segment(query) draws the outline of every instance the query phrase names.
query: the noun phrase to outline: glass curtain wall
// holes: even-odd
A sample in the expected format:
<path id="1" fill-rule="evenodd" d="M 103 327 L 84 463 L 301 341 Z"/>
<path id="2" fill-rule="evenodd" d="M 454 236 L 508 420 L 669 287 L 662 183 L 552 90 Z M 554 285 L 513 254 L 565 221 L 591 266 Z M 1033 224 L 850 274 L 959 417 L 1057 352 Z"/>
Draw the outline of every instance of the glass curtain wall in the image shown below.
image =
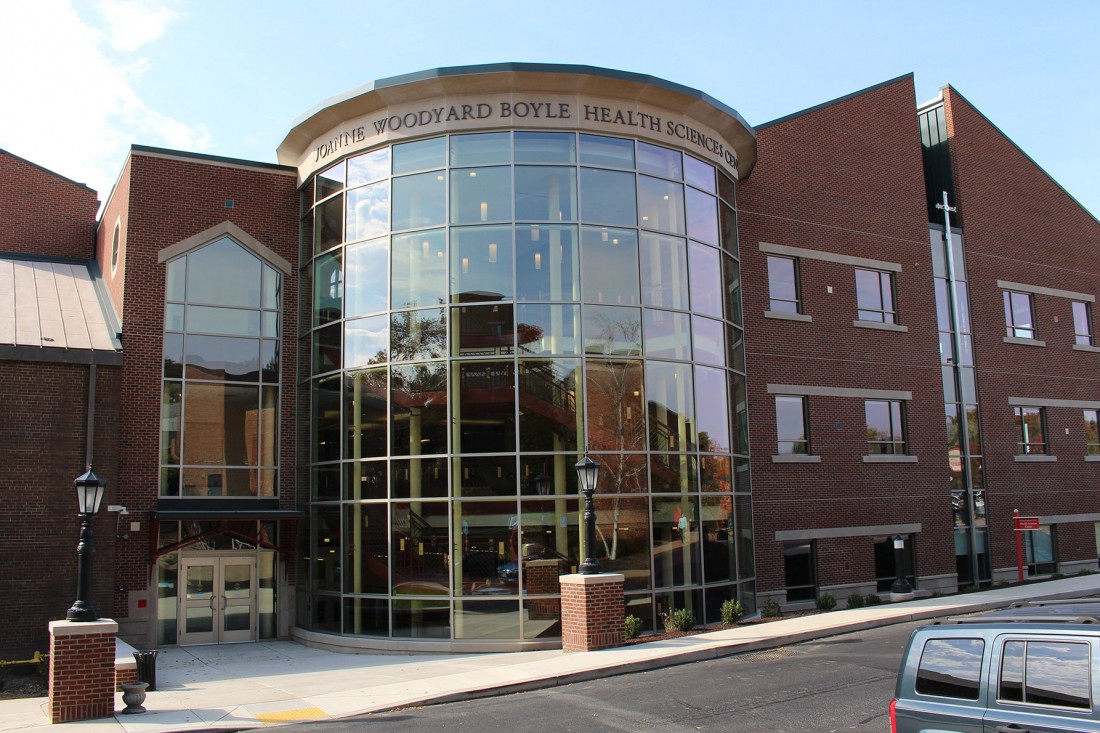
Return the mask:
<path id="1" fill-rule="evenodd" d="M 718 620 L 721 601 L 738 597 L 750 612 L 755 608 L 747 423 L 734 182 L 711 165 L 673 150 L 629 139 L 563 132 L 507 131 L 438 137 L 394 145 L 347 159 L 315 176 L 303 190 L 303 299 L 299 409 L 310 421 L 299 442 L 303 460 L 310 468 L 311 516 L 306 558 L 311 592 L 299 625 L 330 633 L 424 640 L 553 640 L 561 636 L 559 575 L 574 572 L 583 555 L 575 464 L 587 447 L 602 466 L 596 497 L 596 555 L 606 571 L 624 573 L 628 610 L 653 628 L 668 607 L 689 608 L 699 623 Z"/>

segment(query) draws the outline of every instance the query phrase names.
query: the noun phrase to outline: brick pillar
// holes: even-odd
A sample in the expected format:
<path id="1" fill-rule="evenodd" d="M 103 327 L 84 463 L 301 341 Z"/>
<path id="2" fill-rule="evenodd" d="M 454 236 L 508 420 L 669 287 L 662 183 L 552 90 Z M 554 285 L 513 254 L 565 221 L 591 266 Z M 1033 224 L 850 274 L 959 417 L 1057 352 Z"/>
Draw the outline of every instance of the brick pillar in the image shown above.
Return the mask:
<path id="1" fill-rule="evenodd" d="M 559 576 L 561 588 L 563 652 L 589 651 L 620 646 L 624 640 L 624 617 L 623 574 L 602 573 L 591 575 L 574 574 Z"/>
<path id="2" fill-rule="evenodd" d="M 115 696 L 115 640 L 119 626 L 113 620 L 101 619 L 89 622 L 52 621 L 49 625 L 50 642 L 48 715 L 51 723 L 59 723 L 109 717 L 113 716 Z"/>

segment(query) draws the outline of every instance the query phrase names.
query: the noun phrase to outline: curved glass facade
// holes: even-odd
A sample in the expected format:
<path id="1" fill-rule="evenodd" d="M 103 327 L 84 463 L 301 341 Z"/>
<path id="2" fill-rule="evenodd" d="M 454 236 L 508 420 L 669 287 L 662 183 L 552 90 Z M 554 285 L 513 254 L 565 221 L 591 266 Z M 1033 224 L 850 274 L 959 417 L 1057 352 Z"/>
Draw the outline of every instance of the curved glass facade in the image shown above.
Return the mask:
<path id="1" fill-rule="evenodd" d="M 322 632 L 406 640 L 556 642 L 561 638 L 558 577 L 579 565 L 581 509 L 574 466 L 587 447 L 602 467 L 596 497 L 596 555 L 605 570 L 624 574 L 627 609 L 652 629 L 668 607 L 689 608 L 699 623 L 717 621 L 722 600 L 738 597 L 750 613 L 755 605 L 741 304 L 733 180 L 713 166 L 679 151 L 631 139 L 580 133 L 517 130 L 439 136 L 382 147 L 341 161 L 314 176 L 303 189 L 302 330 L 299 396 L 301 465 L 307 466 L 311 500 L 308 544 L 303 554 L 309 589 L 300 600 L 297 625 Z"/>

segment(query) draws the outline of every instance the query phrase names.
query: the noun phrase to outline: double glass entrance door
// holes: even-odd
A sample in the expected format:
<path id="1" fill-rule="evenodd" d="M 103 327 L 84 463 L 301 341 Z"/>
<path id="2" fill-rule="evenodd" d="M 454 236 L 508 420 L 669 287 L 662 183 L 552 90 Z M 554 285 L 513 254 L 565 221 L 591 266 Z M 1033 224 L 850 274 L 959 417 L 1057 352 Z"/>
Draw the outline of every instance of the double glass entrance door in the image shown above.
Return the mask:
<path id="1" fill-rule="evenodd" d="M 183 580 L 183 591 L 180 601 L 179 623 L 179 645 L 256 641 L 256 586 L 257 566 L 255 556 L 201 556 L 182 558 L 180 575 Z"/>

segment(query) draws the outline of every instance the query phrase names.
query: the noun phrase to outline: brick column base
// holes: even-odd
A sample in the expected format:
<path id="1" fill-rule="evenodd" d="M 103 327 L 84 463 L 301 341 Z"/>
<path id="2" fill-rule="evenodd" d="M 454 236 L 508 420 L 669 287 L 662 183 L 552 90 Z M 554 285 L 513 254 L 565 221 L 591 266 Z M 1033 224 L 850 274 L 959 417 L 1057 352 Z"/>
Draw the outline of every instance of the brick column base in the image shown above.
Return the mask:
<path id="1" fill-rule="evenodd" d="M 113 620 L 102 619 L 90 622 L 53 621 L 49 623 L 50 644 L 48 712 L 50 723 L 63 723 L 82 720 L 111 717 L 114 712 L 115 690 L 115 640 L 119 626 Z"/>
<path id="2" fill-rule="evenodd" d="M 593 575 L 572 574 L 560 576 L 563 652 L 589 651 L 620 646 L 624 641 L 624 615 L 623 574 L 602 573 Z"/>

